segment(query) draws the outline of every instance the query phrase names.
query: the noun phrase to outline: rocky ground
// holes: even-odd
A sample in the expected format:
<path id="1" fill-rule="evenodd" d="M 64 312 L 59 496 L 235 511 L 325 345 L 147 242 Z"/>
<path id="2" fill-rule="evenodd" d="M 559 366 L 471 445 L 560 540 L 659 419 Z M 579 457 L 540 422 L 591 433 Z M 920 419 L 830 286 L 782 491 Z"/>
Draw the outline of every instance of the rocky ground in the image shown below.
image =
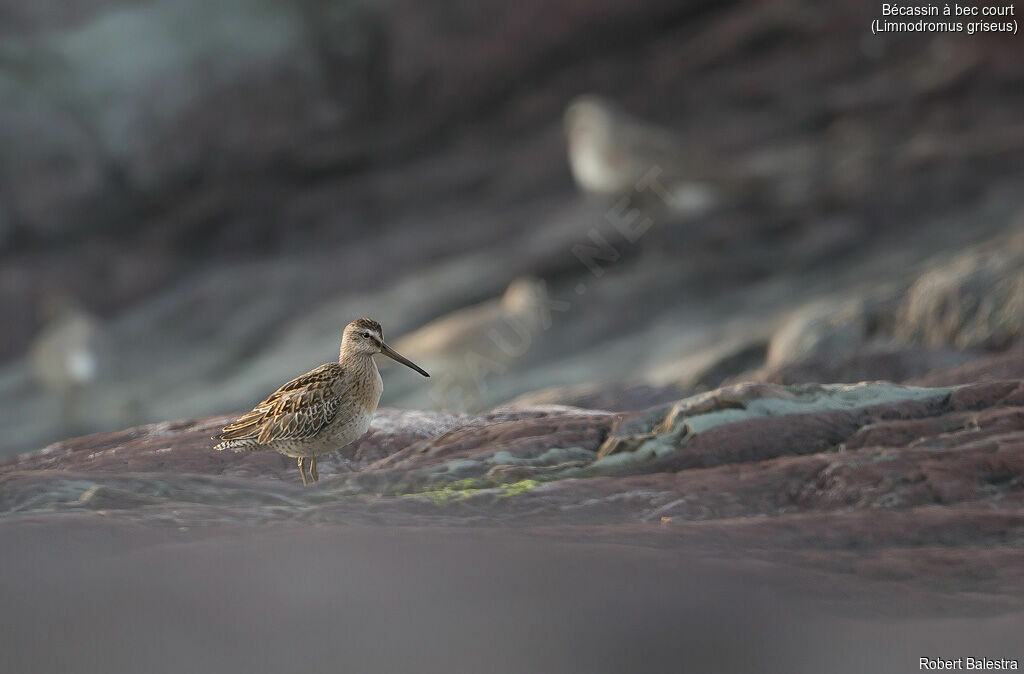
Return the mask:
<path id="1" fill-rule="evenodd" d="M 557 405 L 510 407 L 473 415 L 381 409 L 367 437 L 321 462 L 321 482 L 303 489 L 292 461 L 276 455 L 217 453 L 210 438 L 227 417 L 171 422 L 69 440 L 0 463 L 0 592 L 0 641 L 5 671 L 63 670 L 109 672 L 174 672 L 197 667 L 237 673 L 259 668 L 345 671 L 625 671 L 642 659 L 647 672 L 677 672 L 681 662 L 721 672 L 911 671 L 922 657 L 1020 658 L 1024 577 L 1024 354 L 1016 352 L 932 374 L 933 385 L 741 383 L 630 414 Z"/>
<path id="2" fill-rule="evenodd" d="M 210 438 L 227 417 L 164 423 L 66 441 L 8 460 L 0 469 L 0 506 L 7 531 L 30 521 L 46 527 L 100 522 L 170 531 L 244 531 L 259 527 L 382 525 L 415 528 L 514 530 L 536 537 L 679 550 L 699 557 L 788 568 L 867 583 L 880 583 L 935 603 L 995 612 L 1015 608 L 1024 596 L 1024 355 L 1017 351 L 930 374 L 926 385 L 741 383 L 636 412 L 621 413 L 561 405 L 504 407 L 485 414 L 453 414 L 382 409 L 364 439 L 321 461 L 321 483 L 304 489 L 292 461 L 275 454 L 230 454 L 214 452 Z"/>

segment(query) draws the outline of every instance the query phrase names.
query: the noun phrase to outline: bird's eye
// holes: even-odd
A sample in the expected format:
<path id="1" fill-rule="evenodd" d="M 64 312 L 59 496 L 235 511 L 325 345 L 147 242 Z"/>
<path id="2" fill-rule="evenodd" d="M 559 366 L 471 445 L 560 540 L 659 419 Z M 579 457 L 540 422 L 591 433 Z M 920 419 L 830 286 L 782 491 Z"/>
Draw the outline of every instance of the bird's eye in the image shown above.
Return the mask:
<path id="1" fill-rule="evenodd" d="M 363 332 L 362 335 L 365 338 L 370 338 L 370 336 L 371 336 L 369 332 Z"/>

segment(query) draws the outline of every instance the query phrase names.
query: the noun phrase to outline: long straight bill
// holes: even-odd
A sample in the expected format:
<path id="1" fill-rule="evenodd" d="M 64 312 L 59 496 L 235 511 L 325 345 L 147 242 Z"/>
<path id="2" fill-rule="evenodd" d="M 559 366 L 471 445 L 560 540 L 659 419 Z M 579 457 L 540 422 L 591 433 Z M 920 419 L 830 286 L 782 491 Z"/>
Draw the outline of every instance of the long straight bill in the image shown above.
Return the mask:
<path id="1" fill-rule="evenodd" d="M 382 353 L 392 359 L 416 371 L 425 377 L 431 377 L 426 371 L 415 364 L 411 361 L 395 351 L 385 343 L 381 343 L 381 347 Z"/>

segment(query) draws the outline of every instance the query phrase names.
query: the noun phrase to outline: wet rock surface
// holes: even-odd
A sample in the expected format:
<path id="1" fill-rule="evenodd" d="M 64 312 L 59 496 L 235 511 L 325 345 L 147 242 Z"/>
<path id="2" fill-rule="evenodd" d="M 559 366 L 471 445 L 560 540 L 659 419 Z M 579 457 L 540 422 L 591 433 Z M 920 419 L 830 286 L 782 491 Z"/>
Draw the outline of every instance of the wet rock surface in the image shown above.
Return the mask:
<path id="1" fill-rule="evenodd" d="M 406 527 L 509 528 L 536 536 L 685 550 L 714 558 L 755 560 L 853 579 L 890 581 L 948 598 L 966 590 L 991 609 L 1024 594 L 1024 547 L 1024 379 L 951 386 L 738 384 L 639 412 L 614 413 L 561 406 L 498 409 L 478 416 L 381 409 L 368 435 L 345 450 L 322 458 L 320 483 L 304 490 L 292 460 L 275 455 L 217 453 L 209 438 L 227 417 L 153 425 L 65 441 L 0 465 L 0 528 L 7 530 L 27 521 L 52 525 L 93 518 L 154 530 L 244 531 L 259 526 L 389 525 Z"/>

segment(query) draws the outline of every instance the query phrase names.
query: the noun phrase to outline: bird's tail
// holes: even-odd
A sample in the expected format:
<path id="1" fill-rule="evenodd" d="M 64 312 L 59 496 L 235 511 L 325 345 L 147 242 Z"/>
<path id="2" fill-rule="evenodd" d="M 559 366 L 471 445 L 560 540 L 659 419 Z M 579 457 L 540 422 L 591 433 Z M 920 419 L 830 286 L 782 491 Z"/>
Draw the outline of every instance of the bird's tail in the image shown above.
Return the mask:
<path id="1" fill-rule="evenodd" d="M 212 439 L 219 442 L 214 446 L 214 450 L 221 451 L 229 449 L 237 452 L 242 451 L 250 451 L 256 449 L 258 442 L 254 439 L 225 439 L 220 435 L 216 435 Z"/>

